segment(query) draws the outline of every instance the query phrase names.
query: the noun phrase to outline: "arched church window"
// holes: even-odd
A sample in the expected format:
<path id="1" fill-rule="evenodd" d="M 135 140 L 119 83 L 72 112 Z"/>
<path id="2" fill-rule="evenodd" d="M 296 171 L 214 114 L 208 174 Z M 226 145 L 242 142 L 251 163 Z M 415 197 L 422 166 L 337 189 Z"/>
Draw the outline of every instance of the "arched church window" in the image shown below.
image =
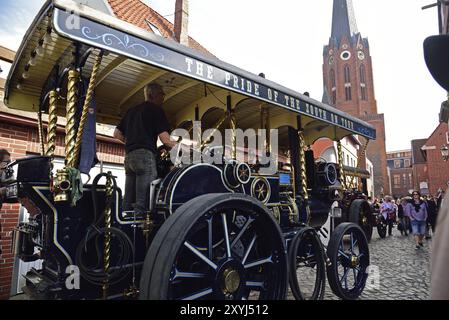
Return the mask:
<path id="1" fill-rule="evenodd" d="M 335 73 L 334 69 L 331 69 L 330 72 L 330 80 L 332 88 L 336 87 L 336 82 Z"/>
<path id="2" fill-rule="evenodd" d="M 345 83 L 349 83 L 351 82 L 350 75 L 350 69 L 348 65 L 345 65 L 344 69 Z"/>

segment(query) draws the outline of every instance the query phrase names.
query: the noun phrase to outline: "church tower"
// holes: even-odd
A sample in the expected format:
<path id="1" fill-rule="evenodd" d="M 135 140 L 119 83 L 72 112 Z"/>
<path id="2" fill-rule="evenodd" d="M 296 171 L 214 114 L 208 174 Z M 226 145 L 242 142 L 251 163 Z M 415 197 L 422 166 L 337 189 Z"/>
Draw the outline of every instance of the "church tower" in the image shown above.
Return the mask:
<path id="1" fill-rule="evenodd" d="M 328 45 L 324 47 L 323 55 L 324 61 L 323 65 L 324 95 L 328 103 L 339 109 L 371 124 L 376 128 L 377 136 L 376 141 L 370 141 L 367 151 L 367 157 L 372 161 L 374 169 L 374 186 L 376 195 L 389 193 L 389 182 L 387 170 L 384 115 L 377 112 L 377 103 L 375 97 L 373 75 L 373 69 L 368 39 L 362 37 L 358 31 L 353 7 L 352 0 L 334 0 L 333 5 L 332 30 Z"/>

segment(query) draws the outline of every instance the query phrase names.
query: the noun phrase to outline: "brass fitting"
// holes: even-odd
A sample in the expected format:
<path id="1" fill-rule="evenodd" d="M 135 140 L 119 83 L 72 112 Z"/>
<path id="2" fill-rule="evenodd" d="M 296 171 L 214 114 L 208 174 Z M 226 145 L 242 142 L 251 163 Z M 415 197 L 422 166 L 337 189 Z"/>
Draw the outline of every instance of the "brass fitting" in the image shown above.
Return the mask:
<path id="1" fill-rule="evenodd" d="M 56 202 L 60 202 L 69 201 L 70 197 L 70 192 L 71 184 L 70 182 L 68 173 L 66 169 L 61 169 L 63 170 L 57 170 L 56 176 L 54 182 L 54 201 Z"/>

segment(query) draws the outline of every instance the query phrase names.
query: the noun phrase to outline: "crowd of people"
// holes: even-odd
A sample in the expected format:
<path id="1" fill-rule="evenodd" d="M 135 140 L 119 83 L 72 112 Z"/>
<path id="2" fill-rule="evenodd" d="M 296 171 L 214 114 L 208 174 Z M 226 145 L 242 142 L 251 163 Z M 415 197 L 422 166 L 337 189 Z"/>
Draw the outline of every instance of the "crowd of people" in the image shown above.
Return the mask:
<path id="1" fill-rule="evenodd" d="M 402 235 L 408 236 L 411 233 L 415 239 L 415 247 L 417 251 L 424 246 L 424 239 L 430 239 L 435 232 L 438 213 L 440 209 L 442 201 L 444 197 L 444 191 L 440 189 L 436 196 L 428 195 L 421 195 L 419 191 L 413 191 L 412 196 L 398 197 L 394 198 L 390 196 L 386 196 L 381 199 L 375 198 L 371 203 L 375 212 L 379 213 L 387 226 L 389 236 L 391 236 L 395 224 Z"/>

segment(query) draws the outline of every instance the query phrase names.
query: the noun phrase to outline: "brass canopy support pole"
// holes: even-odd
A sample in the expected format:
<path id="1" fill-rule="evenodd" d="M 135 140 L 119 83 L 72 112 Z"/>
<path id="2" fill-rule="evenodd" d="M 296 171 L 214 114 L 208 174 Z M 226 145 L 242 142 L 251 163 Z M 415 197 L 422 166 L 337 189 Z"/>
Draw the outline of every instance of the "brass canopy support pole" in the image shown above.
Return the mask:
<path id="1" fill-rule="evenodd" d="M 104 212 L 105 222 L 104 220 L 105 225 L 104 226 L 105 230 L 104 237 L 104 246 L 103 257 L 105 278 L 102 289 L 103 289 L 103 299 L 107 298 L 109 286 L 109 279 L 108 279 L 110 264 L 111 237 L 110 230 L 112 226 L 111 207 L 112 200 L 114 189 L 113 190 L 112 173 L 108 172 L 106 184 L 106 206 Z"/>
<path id="2" fill-rule="evenodd" d="M 309 224 L 311 217 L 310 209 L 308 201 L 309 201 L 309 197 L 307 181 L 306 161 L 305 150 L 306 145 L 305 142 L 304 132 L 301 128 L 298 133 L 299 135 L 299 154 L 301 171 L 300 174 L 300 181 L 301 193 L 304 203 L 307 215 L 307 223 Z"/>
<path id="3" fill-rule="evenodd" d="M 301 193 L 305 201 L 308 201 L 309 197 L 308 191 L 307 180 L 306 166 L 305 147 L 305 142 L 304 133 L 303 131 L 299 131 L 299 152 L 301 171 L 300 175 L 301 179 L 300 184 L 301 182 Z"/>
<path id="4" fill-rule="evenodd" d="M 47 147 L 46 156 L 53 157 L 55 152 L 56 144 L 57 117 L 57 112 L 56 110 L 57 106 L 57 102 L 58 96 L 56 90 L 52 90 L 49 95 L 49 113 L 47 139 Z"/>
<path id="5" fill-rule="evenodd" d="M 370 141 L 370 140 L 366 138 L 366 141 L 360 154 L 359 155 L 357 162 L 356 168 L 354 170 L 354 174 L 351 179 L 351 183 L 352 187 L 355 187 L 355 183 L 354 180 L 356 176 L 355 173 L 356 173 L 356 169 L 359 169 L 360 165 L 360 164 L 364 162 L 366 165 L 366 161 L 362 161 L 363 158 L 365 157 L 367 148 Z M 361 180 L 360 177 L 357 177 L 357 181 L 360 183 L 358 185 L 360 189 L 361 184 Z"/>
<path id="6" fill-rule="evenodd" d="M 270 132 L 271 128 L 270 123 L 270 119 L 268 107 L 261 107 L 261 128 L 266 130 L 265 131 L 266 150 L 266 154 L 271 154 L 271 149 Z"/>
<path id="7" fill-rule="evenodd" d="M 79 77 L 79 72 L 73 69 L 71 69 L 68 74 L 68 84 L 67 95 L 66 116 L 67 120 L 66 129 L 65 144 L 66 166 L 69 167 L 75 167 L 75 161 L 76 159 L 75 154 L 76 132 L 76 109 L 77 105 L 78 95 L 77 85 Z"/>
<path id="8" fill-rule="evenodd" d="M 237 157 L 236 135 L 237 123 L 236 118 L 235 111 L 232 106 L 232 102 L 231 97 L 229 94 L 227 97 L 227 108 L 230 118 L 230 126 L 232 134 L 231 143 L 232 143 L 231 148 L 231 155 L 232 159 L 236 159 Z"/>
<path id="9" fill-rule="evenodd" d="M 342 180 L 342 184 L 343 190 L 347 190 L 347 184 L 345 172 L 343 166 L 344 166 L 344 162 L 342 149 L 342 145 L 340 139 L 338 142 L 337 140 L 337 145 L 338 159 L 340 176 Z"/>
<path id="10" fill-rule="evenodd" d="M 79 125 L 76 137 L 76 141 L 75 143 L 73 161 L 72 166 L 75 167 L 78 162 L 84 129 L 88 114 L 88 110 L 93 96 L 96 83 L 97 76 L 100 68 L 103 55 L 103 51 L 100 51 L 96 58 L 92 71 L 83 107 L 82 111 Z"/>
<path id="11" fill-rule="evenodd" d="M 38 132 L 39 140 L 41 155 L 45 155 L 45 146 L 43 130 L 42 117 L 42 111 L 39 110 L 37 115 L 38 117 Z"/>

